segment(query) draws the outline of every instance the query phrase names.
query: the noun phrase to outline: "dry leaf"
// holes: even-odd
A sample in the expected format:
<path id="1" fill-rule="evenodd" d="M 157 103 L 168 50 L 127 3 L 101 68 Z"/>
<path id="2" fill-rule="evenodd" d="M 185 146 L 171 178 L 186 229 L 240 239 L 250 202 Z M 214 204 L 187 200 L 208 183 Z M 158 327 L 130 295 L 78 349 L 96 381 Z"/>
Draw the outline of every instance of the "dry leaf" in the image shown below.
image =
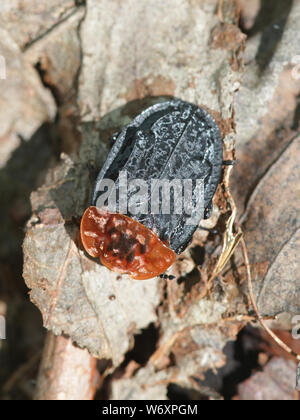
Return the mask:
<path id="1" fill-rule="evenodd" d="M 269 316 L 284 312 L 299 313 L 300 309 L 299 290 L 300 281 L 299 268 L 299 232 L 300 220 L 299 216 L 300 202 L 300 177 L 298 166 L 300 151 L 300 137 L 296 137 L 287 148 L 277 162 L 272 166 L 258 185 L 251 198 L 245 216 L 244 229 L 251 265 L 268 261 L 269 265 L 265 277 L 256 277 L 254 283 L 258 300 L 259 311 L 263 314 Z"/>
<path id="2" fill-rule="evenodd" d="M 76 0 L 53 0 L 50 2 L 42 2 L 38 0 L 23 0 L 22 2 L 11 0 L 3 0 L 0 7 L 1 13 L 1 19 L 0 17 L 1 26 L 11 33 L 15 41 L 21 49 L 23 49 L 33 42 L 46 34 L 74 13 L 76 9 Z M 17 26 L 19 30 L 15 30 Z"/>
<path id="3" fill-rule="evenodd" d="M 231 185 L 234 198 L 238 208 L 242 212 L 252 192 L 259 181 L 268 169 L 278 158 L 297 131 L 299 119 L 297 115 L 297 98 L 300 92 L 300 79 L 293 77 L 293 70 L 296 64 L 292 64 L 294 58 L 299 55 L 300 32 L 299 34 L 300 2 L 282 2 L 278 1 L 272 4 L 266 1 L 260 3 L 259 13 L 253 27 L 248 36 L 245 54 L 246 71 L 241 88 L 236 95 L 235 108 L 236 112 L 237 146 L 237 164 L 233 173 Z M 254 10 L 253 1 L 246 2 L 249 9 Z"/>

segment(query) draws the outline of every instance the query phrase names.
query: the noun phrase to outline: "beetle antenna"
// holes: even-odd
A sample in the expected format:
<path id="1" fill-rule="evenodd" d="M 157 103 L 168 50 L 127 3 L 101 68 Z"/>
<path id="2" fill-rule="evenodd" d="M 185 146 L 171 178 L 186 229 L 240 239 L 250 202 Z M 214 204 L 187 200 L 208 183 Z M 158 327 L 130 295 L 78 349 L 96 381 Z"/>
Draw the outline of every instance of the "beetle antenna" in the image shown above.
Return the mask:
<path id="1" fill-rule="evenodd" d="M 203 230 L 213 234 L 218 234 L 218 230 L 213 228 L 212 229 L 201 226 L 198 226 L 199 231 L 200 230 Z"/>
<path id="2" fill-rule="evenodd" d="M 159 276 L 160 278 L 165 279 L 172 280 L 176 278 L 175 276 L 166 274 L 164 273 L 165 274 L 160 274 Z"/>

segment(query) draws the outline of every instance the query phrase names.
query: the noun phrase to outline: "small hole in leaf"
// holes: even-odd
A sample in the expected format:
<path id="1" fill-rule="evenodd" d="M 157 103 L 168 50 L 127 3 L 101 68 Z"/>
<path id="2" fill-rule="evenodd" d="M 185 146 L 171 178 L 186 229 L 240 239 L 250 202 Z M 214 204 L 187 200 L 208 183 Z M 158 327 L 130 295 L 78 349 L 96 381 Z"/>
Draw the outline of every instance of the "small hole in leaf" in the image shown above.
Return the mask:
<path id="1" fill-rule="evenodd" d="M 159 331 L 152 322 L 148 327 L 141 331 L 141 333 L 134 336 L 134 341 L 135 343 L 133 349 L 128 352 L 126 356 L 125 360 L 122 365 L 125 366 L 132 360 L 136 361 L 139 365 L 145 365 L 148 361 L 151 356 L 155 351 L 159 337 Z"/>
<path id="2" fill-rule="evenodd" d="M 205 258 L 205 248 L 200 246 L 195 246 L 195 247 L 191 249 L 191 256 L 197 265 L 203 265 Z"/>

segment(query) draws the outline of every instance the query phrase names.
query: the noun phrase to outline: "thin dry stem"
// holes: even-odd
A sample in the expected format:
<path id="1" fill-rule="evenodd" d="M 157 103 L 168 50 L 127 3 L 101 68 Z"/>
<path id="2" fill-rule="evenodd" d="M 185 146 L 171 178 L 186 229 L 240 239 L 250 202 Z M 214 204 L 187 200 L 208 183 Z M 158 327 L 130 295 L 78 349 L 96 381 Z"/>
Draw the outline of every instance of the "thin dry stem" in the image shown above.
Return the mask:
<path id="1" fill-rule="evenodd" d="M 297 358 L 298 361 L 300 361 L 300 355 L 296 354 L 293 350 L 278 337 L 267 325 L 259 312 L 256 302 L 254 294 L 252 281 L 250 265 L 246 244 L 243 236 L 240 241 L 242 247 L 245 263 L 246 268 L 248 285 L 251 302 L 258 319 L 261 325 L 264 329 L 272 338 L 283 350 Z"/>

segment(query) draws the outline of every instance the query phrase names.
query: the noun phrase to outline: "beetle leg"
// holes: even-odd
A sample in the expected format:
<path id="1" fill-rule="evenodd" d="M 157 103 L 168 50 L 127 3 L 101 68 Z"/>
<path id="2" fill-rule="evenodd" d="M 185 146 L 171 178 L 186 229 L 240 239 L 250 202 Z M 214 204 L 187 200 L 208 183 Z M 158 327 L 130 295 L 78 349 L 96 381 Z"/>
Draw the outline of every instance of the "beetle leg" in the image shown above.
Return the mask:
<path id="1" fill-rule="evenodd" d="M 171 280 L 175 279 L 175 276 L 171 275 L 168 275 L 164 273 L 165 274 L 160 274 L 159 277 L 163 279 L 166 279 Z"/>
<path id="2" fill-rule="evenodd" d="M 213 207 L 212 208 L 212 204 L 211 202 L 205 210 L 204 213 L 204 219 L 209 219 L 212 213 Z"/>
<path id="3" fill-rule="evenodd" d="M 201 226 L 198 226 L 199 231 L 200 230 L 203 230 L 213 234 L 216 235 L 214 234 L 218 234 L 218 230 L 213 228 L 211 229 Z"/>
<path id="4" fill-rule="evenodd" d="M 236 160 L 223 160 L 223 166 L 234 166 L 236 164 Z"/>

